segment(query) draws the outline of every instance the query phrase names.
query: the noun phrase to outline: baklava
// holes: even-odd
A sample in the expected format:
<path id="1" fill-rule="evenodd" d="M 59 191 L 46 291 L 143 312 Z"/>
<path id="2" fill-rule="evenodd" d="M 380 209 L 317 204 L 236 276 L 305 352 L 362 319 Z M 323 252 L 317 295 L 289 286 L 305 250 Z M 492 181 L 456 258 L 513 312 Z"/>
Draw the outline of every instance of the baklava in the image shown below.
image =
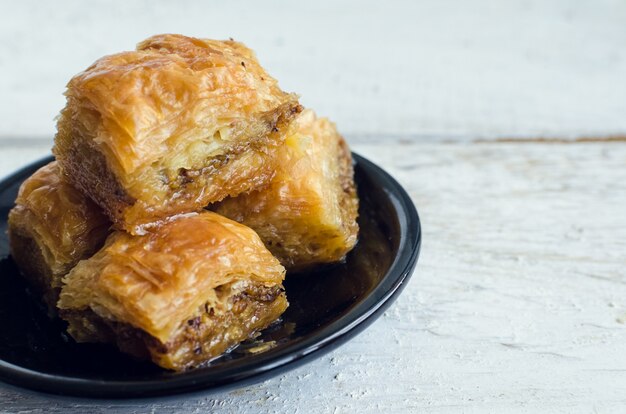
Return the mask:
<path id="1" fill-rule="evenodd" d="M 165 223 L 146 235 L 132 235 L 118 230 L 111 234 L 102 249 L 89 259 L 81 261 L 65 278 L 59 302 L 60 315 L 69 323 L 68 333 L 79 342 L 113 342 L 123 351 L 136 356 L 148 358 L 163 368 L 181 370 L 199 366 L 224 352 L 275 321 L 286 310 L 287 302 L 282 283 L 286 271 L 265 247 L 255 232 L 247 227 L 211 212 L 207 211 L 180 217 Z"/>
<path id="2" fill-rule="evenodd" d="M 37 171 L 21 185 L 16 201 L 16 206 L 9 212 L 8 227 L 11 254 L 20 269 L 22 274 L 30 283 L 34 290 L 46 302 L 50 315 L 54 314 L 63 278 L 79 260 L 89 257 L 102 246 L 109 232 L 110 222 L 97 206 L 81 193 L 60 178 L 57 162 L 52 162 Z"/>
<path id="3" fill-rule="evenodd" d="M 171 216 L 201 209 L 209 203 L 250 191 L 267 184 L 272 177 L 276 164 L 277 149 L 283 144 L 293 119 L 302 110 L 296 95 L 283 92 L 275 81 L 260 65 L 252 51 L 239 42 L 197 39 L 180 35 L 157 35 L 140 43 L 134 51 L 103 57 L 69 81 L 66 93 L 67 103 L 61 114 L 53 151 L 67 180 L 92 198 L 119 228 L 137 234 Z"/>
<path id="4" fill-rule="evenodd" d="M 353 248 L 357 240 L 358 226 L 356 220 L 358 212 L 358 200 L 354 181 L 351 154 L 344 140 L 337 131 L 335 125 L 326 118 L 319 118 L 310 110 L 305 110 L 296 120 L 296 132 L 288 137 L 284 146 L 280 147 L 279 160 L 275 176 L 269 185 L 263 189 L 227 199 L 208 208 L 248 226 L 257 232 L 268 248 L 288 270 L 301 270 L 315 264 L 339 261 Z"/>

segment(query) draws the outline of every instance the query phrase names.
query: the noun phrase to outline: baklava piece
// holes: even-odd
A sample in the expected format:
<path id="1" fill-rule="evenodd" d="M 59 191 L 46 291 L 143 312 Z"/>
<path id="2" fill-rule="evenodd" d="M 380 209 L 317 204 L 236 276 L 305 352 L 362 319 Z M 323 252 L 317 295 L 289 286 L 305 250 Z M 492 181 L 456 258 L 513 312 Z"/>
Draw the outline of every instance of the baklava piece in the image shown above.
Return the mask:
<path id="1" fill-rule="evenodd" d="M 180 35 L 157 35 L 140 43 L 135 51 L 103 57 L 69 81 L 66 93 L 67 103 L 61 114 L 53 151 L 66 178 L 100 205 L 117 227 L 136 234 L 172 215 L 200 210 L 209 203 L 252 190 L 266 184 L 271 178 L 275 169 L 277 148 L 283 144 L 293 119 L 302 109 L 295 95 L 283 92 L 261 66 L 251 50 L 239 42 L 197 39 Z"/>
<path id="2" fill-rule="evenodd" d="M 356 220 L 358 212 L 358 201 L 354 182 L 351 154 L 345 142 L 329 119 L 316 117 L 312 111 L 306 110 L 296 120 L 297 132 L 287 138 L 286 143 L 280 150 L 279 161 L 276 174 L 269 186 L 261 190 L 225 200 L 208 208 L 246 225 L 256 231 L 269 249 L 288 270 L 300 270 L 315 264 L 339 261 L 353 248 L 357 240 L 358 226 Z"/>
<path id="3" fill-rule="evenodd" d="M 49 310 L 50 314 L 54 316 L 62 279 L 79 260 L 89 257 L 103 245 L 109 231 L 110 222 L 96 205 L 60 178 L 57 163 L 53 162 L 38 170 L 21 185 L 16 201 L 16 205 L 9 213 L 8 226 L 11 254 L 22 274 L 29 282 L 37 294 L 41 295 Z"/>
<path id="4" fill-rule="evenodd" d="M 201 365 L 241 342 L 275 321 L 288 306 L 282 284 L 285 270 L 264 246 L 256 233 L 247 227 L 211 212 L 202 212 L 180 217 L 164 224 L 153 232 L 138 237 L 117 230 L 108 238 L 103 248 L 92 257 L 81 262 L 66 276 L 59 303 L 60 315 L 69 323 L 68 332 L 79 342 L 113 342 L 123 351 L 139 357 L 149 358 L 161 367 L 174 370 L 184 370 Z"/>

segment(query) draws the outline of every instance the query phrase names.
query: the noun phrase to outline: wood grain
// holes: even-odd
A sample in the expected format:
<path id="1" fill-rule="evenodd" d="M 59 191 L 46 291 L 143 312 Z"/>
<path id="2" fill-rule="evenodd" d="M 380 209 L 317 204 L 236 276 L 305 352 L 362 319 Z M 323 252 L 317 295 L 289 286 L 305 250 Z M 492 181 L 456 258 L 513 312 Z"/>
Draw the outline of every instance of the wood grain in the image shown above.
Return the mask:
<path id="1" fill-rule="evenodd" d="M 384 167 L 406 187 L 420 211 L 424 232 L 422 254 L 414 276 L 396 303 L 369 329 L 338 350 L 296 370 L 263 383 L 231 392 L 156 401 L 123 402 L 67 400 L 30 393 L 0 384 L 0 412 L 53 413 L 215 412 L 220 413 L 298 412 L 302 413 L 501 412 L 622 412 L 626 402 L 626 236 L 626 144 L 619 142 L 540 143 L 511 143 L 429 142 L 406 139 L 363 138 L 351 137 L 353 149 Z M 0 154 L 0 166 L 11 156 Z"/>
<path id="2" fill-rule="evenodd" d="M 64 104 L 63 89 L 69 78 L 103 55 L 132 49 L 138 41 L 157 33 L 176 33 L 215 38 L 233 37 L 246 43 L 256 51 L 260 60 L 285 90 L 300 93 L 303 104 L 333 118 L 344 133 L 457 135 L 531 137 L 539 135 L 563 137 L 614 134 L 626 132 L 626 47 L 626 2 L 619 0 L 572 1 L 568 0 L 472 0 L 396 0 L 389 3 L 376 0 L 286 2 L 278 0 L 228 2 L 139 0 L 125 2 L 61 0 L 50 2 L 31 0 L 6 0 L 0 14 L 0 135 L 53 136 L 54 119 Z"/>

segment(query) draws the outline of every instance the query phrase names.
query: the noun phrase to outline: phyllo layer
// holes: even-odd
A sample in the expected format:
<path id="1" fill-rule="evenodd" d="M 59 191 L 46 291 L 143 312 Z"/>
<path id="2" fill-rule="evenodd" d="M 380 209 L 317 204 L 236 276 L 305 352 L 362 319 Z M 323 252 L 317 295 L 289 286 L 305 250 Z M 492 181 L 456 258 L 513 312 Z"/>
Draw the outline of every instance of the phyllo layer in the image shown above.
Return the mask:
<path id="1" fill-rule="evenodd" d="M 264 246 L 255 232 L 247 227 L 211 212 L 203 212 L 177 218 L 142 236 L 133 236 L 121 231 L 114 232 L 101 250 L 88 260 L 81 261 L 65 278 L 59 305 L 61 316 L 69 322 L 68 332 L 79 342 L 115 342 L 122 351 L 150 359 L 164 368 L 182 370 L 197 366 L 219 355 L 277 319 L 288 306 L 282 285 L 285 270 Z"/>
<path id="2" fill-rule="evenodd" d="M 66 91 L 67 103 L 59 120 L 54 152 L 67 179 L 98 203 L 119 228 L 135 234 L 171 215 L 198 210 L 210 203 L 263 186 L 271 179 L 276 163 L 276 150 L 284 141 L 292 120 L 301 109 L 296 96 L 282 91 L 275 80 L 265 72 L 250 49 L 238 42 L 197 39 L 180 35 L 157 35 L 140 43 L 136 50 L 103 57 L 71 80 Z"/>
<path id="3" fill-rule="evenodd" d="M 297 132 L 289 136 L 279 152 L 279 162 L 275 176 L 268 186 L 260 190 L 227 199 L 208 208 L 253 228 L 260 236 L 268 248 L 288 270 L 299 270 L 315 264 L 339 261 L 353 248 L 357 240 L 358 226 L 356 220 L 358 212 L 358 201 L 354 181 L 351 154 L 344 140 L 338 133 L 334 124 L 325 118 L 317 118 L 312 110 L 306 110 L 296 120 Z"/>
<path id="4" fill-rule="evenodd" d="M 42 297 L 48 306 L 50 313 L 54 314 L 62 279 L 79 260 L 89 257 L 102 246 L 109 232 L 110 223 L 99 207 L 70 185 L 60 178 L 57 162 L 52 162 L 37 171 L 21 185 L 16 201 L 16 206 L 10 211 L 8 220 L 11 254 L 22 274 Z"/>

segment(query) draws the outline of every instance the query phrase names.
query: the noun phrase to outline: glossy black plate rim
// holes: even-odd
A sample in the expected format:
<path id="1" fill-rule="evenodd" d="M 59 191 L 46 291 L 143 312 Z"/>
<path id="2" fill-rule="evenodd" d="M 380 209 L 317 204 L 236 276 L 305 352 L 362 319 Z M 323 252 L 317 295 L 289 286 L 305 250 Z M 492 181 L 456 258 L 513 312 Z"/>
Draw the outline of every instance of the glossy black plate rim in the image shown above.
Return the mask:
<path id="1" fill-rule="evenodd" d="M 376 287 L 348 311 L 310 337 L 296 340 L 287 346 L 249 357 L 244 361 L 231 363 L 208 370 L 197 370 L 164 378 L 130 381 L 116 381 L 48 374 L 25 368 L 0 360 L 0 381 L 37 391 L 64 396 L 91 398 L 115 398 L 119 399 L 164 397 L 187 393 L 222 391 L 258 382 L 288 370 L 293 369 L 334 349 L 363 330 L 382 314 L 402 291 L 412 274 L 419 255 L 421 244 L 421 226 L 418 213 L 409 195 L 399 183 L 379 166 L 353 152 L 354 162 L 366 171 L 370 179 L 384 190 L 397 215 L 400 236 L 398 252 L 389 269 Z M 47 157 L 17 171 L 0 182 L 0 193 L 16 181 L 25 179 L 32 171 L 50 162 L 53 158 Z"/>

